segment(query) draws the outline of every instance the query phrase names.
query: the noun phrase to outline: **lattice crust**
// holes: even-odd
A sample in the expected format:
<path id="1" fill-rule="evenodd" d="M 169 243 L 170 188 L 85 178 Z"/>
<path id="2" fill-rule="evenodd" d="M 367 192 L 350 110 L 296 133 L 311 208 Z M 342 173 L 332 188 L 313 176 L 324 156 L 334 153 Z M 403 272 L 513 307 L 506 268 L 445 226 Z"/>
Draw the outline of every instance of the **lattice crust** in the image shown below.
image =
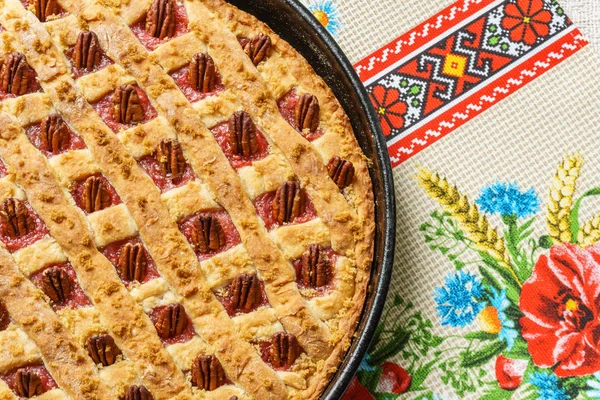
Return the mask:
<path id="1" fill-rule="evenodd" d="M 15 0 L 0 0 L 0 24 L 9 31 L 0 33 L 0 56 L 21 50 L 38 76 L 43 91 L 0 101 L 0 133 L 8 145 L 0 151 L 10 174 L 0 180 L 0 199 L 25 198 L 48 227 L 50 235 L 12 254 L 23 275 L 30 276 L 49 264 L 71 261 L 80 284 L 95 306 L 59 310 L 56 314 L 79 346 L 92 334 L 111 332 L 126 358 L 100 370 L 100 381 L 110 383 L 113 396 L 121 397 L 129 385 L 142 383 L 158 398 L 191 398 L 228 399 L 232 396 L 266 399 L 316 398 L 337 366 L 350 341 L 363 304 L 372 254 L 373 204 L 368 169 L 343 110 L 325 84 L 313 72 L 304 59 L 264 25 L 220 0 L 184 1 L 189 26 L 175 38 L 165 40 L 149 53 L 132 33 L 153 1 L 92 3 L 86 0 L 59 0 L 60 6 L 70 14 L 41 24 Z M 267 230 L 251 202 L 290 180 L 299 180 L 316 209 L 317 219 Z M 241 243 L 199 262 L 193 249 L 176 224 L 195 213 L 226 210 L 241 238 Z M 239 110 L 247 111 L 269 144 L 266 157 L 234 170 L 209 129 L 217 129 Z M 139 85 L 158 114 L 114 134 L 92 107 L 126 84 Z M 97 250 L 132 237 L 140 239 L 152 258 L 160 277 L 124 286 L 114 268 Z M 185 161 L 192 169 L 194 177 L 182 186 L 160 192 L 139 164 L 154 153 L 163 140 L 176 140 L 182 145 Z M 58 112 L 72 131 L 84 140 L 86 149 L 70 150 L 47 159 L 30 144 L 21 127 L 29 127 Z M 173 79 L 197 52 L 211 55 L 215 62 L 223 88 L 190 104 Z M 321 105 L 319 124 L 322 136 L 309 142 L 280 115 L 276 101 L 293 90 L 316 95 Z M 298 289 L 292 262 L 298 262 L 309 246 L 317 244 L 336 252 L 332 266 L 333 281 L 324 294 L 313 289 Z M 270 304 L 230 318 L 217 298 L 227 293 L 226 287 L 240 274 L 258 273 Z M 183 343 L 161 344 L 147 316 L 157 309 L 176 303 L 182 304 L 193 325 L 194 336 Z M 73 80 L 68 57 L 81 31 L 94 31 L 105 54 L 114 62 Z M 121 201 L 85 216 L 70 194 L 90 175 L 103 176 L 116 191 Z M 289 370 L 275 371 L 260 358 L 260 344 L 283 330 L 295 335 L 304 351 Z M 197 355 L 216 355 L 229 380 L 214 391 L 199 391 L 184 379 Z M 260 32 L 270 36 L 274 45 L 264 62 L 254 67 L 238 42 L 238 38 L 251 38 Z M 353 182 L 341 192 L 326 171 L 325 164 L 334 155 L 353 162 L 356 172 Z M 33 161 L 24 167 L 18 158 L 25 156 Z M 30 357 L 40 357 L 32 346 Z M 136 335 L 127 334 L 135 323 Z M 171 381 L 168 389 L 161 381 Z"/>
<path id="2" fill-rule="evenodd" d="M 0 335 L 0 374 L 7 374 L 18 368 L 32 364 L 43 364 L 43 360 L 48 360 L 45 366 L 55 380 L 65 391 L 58 389 L 49 391 L 38 398 L 51 399 L 62 399 L 66 397 L 65 390 L 69 397 L 78 398 L 103 399 L 112 394 L 106 387 L 101 385 L 97 370 L 82 348 L 73 338 L 47 303 L 43 299 L 43 293 L 21 274 L 11 256 L 5 248 L 0 247 L 0 296 L 13 322 Z M 18 398 L 4 383 L 0 388 L 0 398 Z"/>

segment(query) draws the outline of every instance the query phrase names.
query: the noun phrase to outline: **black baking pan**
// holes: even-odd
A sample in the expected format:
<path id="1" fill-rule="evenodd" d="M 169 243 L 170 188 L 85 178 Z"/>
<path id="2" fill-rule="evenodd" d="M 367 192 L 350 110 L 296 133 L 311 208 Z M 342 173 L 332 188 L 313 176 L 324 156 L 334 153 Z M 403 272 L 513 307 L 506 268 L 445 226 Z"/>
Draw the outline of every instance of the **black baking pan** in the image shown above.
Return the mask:
<path id="1" fill-rule="evenodd" d="M 337 44 L 326 30 L 298 0 L 227 0 L 232 4 L 256 17 L 267 24 L 279 35 L 299 51 L 308 61 L 314 69 L 329 85 L 349 116 L 357 138 L 364 152 L 372 161 L 371 174 L 376 206 L 376 217 L 375 254 L 370 285 L 368 290 L 364 312 L 358 327 L 357 335 L 336 375 L 324 393 L 321 399 L 332 400 L 340 399 L 357 370 L 368 349 L 383 310 L 391 277 L 394 256 L 395 236 L 395 208 L 394 191 L 391 166 L 384 137 L 366 91 L 351 64 Z"/>

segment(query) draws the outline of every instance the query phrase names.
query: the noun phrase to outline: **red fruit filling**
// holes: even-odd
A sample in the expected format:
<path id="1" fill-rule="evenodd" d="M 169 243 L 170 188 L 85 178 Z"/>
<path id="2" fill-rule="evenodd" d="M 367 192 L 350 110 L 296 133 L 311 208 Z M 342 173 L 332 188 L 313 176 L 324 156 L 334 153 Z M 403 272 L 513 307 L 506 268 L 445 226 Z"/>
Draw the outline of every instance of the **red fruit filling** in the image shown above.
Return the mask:
<path id="1" fill-rule="evenodd" d="M 73 77 L 77 79 L 83 76 L 102 70 L 110 65 L 114 64 L 114 62 L 102 52 L 101 58 L 99 63 L 95 66 L 93 70 L 89 71 L 86 69 L 80 69 L 75 67 L 74 56 L 75 47 L 74 46 L 70 48 L 65 52 L 66 57 L 71 61 Z"/>
<path id="2" fill-rule="evenodd" d="M 0 379 L 4 380 L 12 391 L 17 395 L 17 388 L 16 375 L 18 370 L 26 371 L 35 373 L 40 378 L 42 385 L 44 393 L 58 387 L 57 383 L 55 381 L 47 370 L 44 365 L 29 365 L 31 366 L 26 366 L 15 369 L 4 375 L 0 375 Z"/>
<path id="3" fill-rule="evenodd" d="M 230 291 L 232 284 L 228 284 L 222 291 L 215 293 L 218 300 L 222 303 L 230 317 L 242 314 L 246 312 L 238 310 L 234 308 L 233 300 L 233 296 Z M 269 305 L 263 282 L 259 281 L 261 301 L 254 305 L 251 312 L 259 308 L 260 307 Z"/>
<path id="4" fill-rule="evenodd" d="M 233 247 L 241 242 L 239 234 L 227 212 L 223 210 L 214 210 L 216 211 L 204 212 L 192 215 L 179 222 L 179 228 L 187 239 L 193 246 L 192 231 L 194 228 L 194 219 L 197 219 L 199 215 L 212 215 L 218 219 L 225 235 L 225 245 L 220 248 L 216 251 L 211 251 L 206 253 L 196 252 L 199 259 L 201 261 L 208 259 L 216 255 Z"/>
<path id="5" fill-rule="evenodd" d="M 314 287 L 304 284 L 302 276 L 302 258 L 293 261 L 293 266 L 296 272 L 296 281 L 299 289 L 311 289 L 316 291 L 315 295 L 310 297 L 316 297 L 324 295 L 327 292 L 333 287 L 333 278 L 331 278 L 328 284 L 324 286 L 320 287 Z M 324 251 L 330 263 L 330 276 L 333 276 L 334 272 L 333 271 L 334 266 L 338 258 L 338 254 L 330 247 L 321 249 Z"/>
<path id="6" fill-rule="evenodd" d="M 195 90 L 192 86 L 188 74 L 189 68 L 190 67 L 186 66 L 170 74 L 173 79 L 182 92 L 191 103 L 194 103 L 204 99 L 207 97 L 215 95 L 225 89 L 220 75 L 217 70 L 216 74 L 215 89 L 211 92 L 206 93 Z"/>
<path id="7" fill-rule="evenodd" d="M 153 36 L 145 30 L 146 20 L 146 15 L 142 19 L 131 26 L 131 30 L 143 46 L 147 49 L 151 51 L 173 38 L 169 38 L 162 40 Z M 176 22 L 174 38 L 181 36 L 188 32 L 188 20 L 185 8 L 183 4 L 176 2 L 175 5 L 175 16 Z"/>
<path id="8" fill-rule="evenodd" d="M 14 238 L 4 235 L 0 235 L 0 239 L 5 245 L 8 251 L 12 253 L 23 248 L 33 244 L 48 234 L 48 230 L 45 224 L 31 207 L 27 201 L 23 202 L 27 209 L 35 224 L 35 229 L 27 233 L 26 235 Z"/>
<path id="9" fill-rule="evenodd" d="M 268 150 L 269 144 L 263 134 L 257 128 L 256 131 L 258 147 L 257 152 L 250 157 L 247 158 L 235 153 L 230 146 L 229 137 L 229 126 L 228 122 L 224 122 L 211 129 L 211 131 L 228 159 L 231 165 L 236 169 L 251 165 L 253 161 L 256 161 L 265 158 L 268 154 Z"/>
<path id="10" fill-rule="evenodd" d="M 296 90 L 293 90 L 288 93 L 278 100 L 277 104 L 281 114 L 286 121 L 293 127 L 300 132 L 296 125 L 295 120 L 295 110 L 299 99 L 299 95 L 297 94 Z M 317 139 L 323 135 L 321 128 L 319 128 L 315 131 L 303 136 L 310 141 Z"/>
<path id="11" fill-rule="evenodd" d="M 56 304 L 51 300 L 51 305 L 55 311 L 67 308 L 75 309 L 85 307 L 92 305 L 91 301 L 80 286 L 78 282 L 76 273 L 71 264 L 67 262 L 68 263 L 49 265 L 38 271 L 30 276 L 30 280 L 39 288 L 43 288 L 42 279 L 44 271 L 52 267 L 57 267 L 66 272 L 71 281 L 72 289 L 68 295 L 65 302 L 61 304 Z"/>
<path id="12" fill-rule="evenodd" d="M 55 154 L 42 149 L 41 141 L 40 137 L 41 129 L 41 124 L 37 124 L 31 126 L 26 129 L 26 133 L 29 139 L 33 145 L 37 148 L 47 157 L 51 157 L 57 154 Z M 75 133 L 71 131 L 67 125 L 67 129 L 69 129 L 70 135 L 69 145 L 60 151 L 61 154 L 73 150 L 79 150 L 87 148 L 82 138 Z"/>
<path id="13" fill-rule="evenodd" d="M 141 158 L 138 163 L 142 168 L 151 178 L 155 184 L 163 193 L 173 189 L 183 186 L 189 182 L 194 180 L 195 176 L 194 172 L 188 163 L 185 170 L 181 176 L 174 178 L 165 176 L 161 171 L 156 156 L 156 152 L 154 154 Z"/>
<path id="14" fill-rule="evenodd" d="M 192 322 L 188 315 L 185 313 L 186 322 L 186 326 L 182 333 L 171 338 L 160 338 L 164 345 L 169 345 L 188 342 L 190 340 L 195 336 L 195 333 Z M 168 306 L 160 306 L 155 308 L 150 312 L 149 316 L 153 324 L 156 324 L 159 316 L 162 310 Z"/>
<path id="15" fill-rule="evenodd" d="M 120 255 L 125 245 L 130 244 L 134 245 L 137 244 L 143 244 L 141 239 L 137 237 L 126 239 L 112 243 L 100 250 L 109 261 L 116 267 L 117 267 Z M 160 277 L 160 275 L 153 260 L 148 251 L 144 247 L 146 264 L 144 277 L 140 283 L 145 283 L 153 279 Z M 127 287 L 132 283 L 125 280 L 121 277 L 122 280 Z"/>
<path id="16" fill-rule="evenodd" d="M 70 192 L 77 206 L 81 208 L 85 213 L 85 206 L 83 203 L 83 197 L 84 185 L 86 181 L 87 177 L 75 183 L 75 188 Z M 121 203 L 121 199 L 112 185 L 108 181 L 105 177 L 100 174 L 96 174 L 92 176 L 98 176 L 103 182 L 105 187 L 108 192 L 110 197 L 110 201 L 112 206 L 117 205 Z"/>
<path id="17" fill-rule="evenodd" d="M 137 124 L 124 124 L 116 121 L 113 116 L 112 109 L 113 109 L 112 102 L 112 98 L 115 92 L 111 92 L 103 97 L 97 102 L 93 104 L 93 107 L 107 125 L 116 133 L 120 131 L 129 129 L 135 126 Z M 134 86 L 139 97 L 140 103 L 144 111 L 144 120 L 139 123 L 142 124 L 147 122 L 157 117 L 157 113 L 155 109 L 151 104 L 148 97 L 144 91 L 136 85 Z"/>
<path id="18" fill-rule="evenodd" d="M 254 204 L 258 214 L 263 220 L 268 231 L 278 226 L 279 226 L 272 213 L 272 204 L 275 197 L 275 190 L 261 195 L 254 200 Z M 305 223 L 316 218 L 317 214 L 313 204 L 307 196 L 306 199 L 306 206 L 304 211 L 302 214 L 295 218 L 293 222 L 285 225 L 298 224 Z"/>

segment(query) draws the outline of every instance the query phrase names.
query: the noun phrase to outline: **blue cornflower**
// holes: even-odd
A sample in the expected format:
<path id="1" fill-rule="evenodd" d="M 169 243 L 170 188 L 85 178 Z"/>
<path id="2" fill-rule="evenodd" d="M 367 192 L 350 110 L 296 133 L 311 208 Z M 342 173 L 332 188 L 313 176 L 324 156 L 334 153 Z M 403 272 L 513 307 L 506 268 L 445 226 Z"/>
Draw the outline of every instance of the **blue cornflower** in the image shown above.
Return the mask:
<path id="1" fill-rule="evenodd" d="M 476 202 L 484 212 L 491 214 L 497 213 L 501 216 L 516 216 L 519 218 L 525 218 L 538 212 L 540 205 L 540 200 L 535 192 L 532 188 L 522 193 L 516 183 L 503 183 L 497 182 L 485 188 L 484 188 Z"/>
<path id="2" fill-rule="evenodd" d="M 508 349 L 510 351 L 514 345 L 514 342 L 518 335 L 518 332 L 515 328 L 515 323 L 506 316 L 505 310 L 512 304 L 508 301 L 505 289 L 499 292 L 494 288 L 489 288 L 492 292 L 492 296 L 490 300 L 491 305 L 497 310 L 499 320 L 501 324 L 501 330 L 498 336 L 499 338 L 507 343 Z"/>
<path id="3" fill-rule="evenodd" d="M 371 356 L 367 353 L 361 362 L 358 369 L 359 372 L 363 371 L 366 372 L 371 372 L 376 371 L 374 367 L 370 365 Z"/>
<path id="4" fill-rule="evenodd" d="M 478 300 L 483 296 L 483 287 L 478 277 L 468 272 L 460 271 L 454 275 L 449 274 L 445 280 L 445 287 L 435 287 L 435 299 L 438 304 L 436 308 L 442 320 L 442 325 L 449 325 L 455 327 L 463 327 L 471 323 L 483 308 L 484 304 Z"/>
<path id="5" fill-rule="evenodd" d="M 545 371 L 537 371 L 532 374 L 529 379 L 529 383 L 537 387 L 538 397 L 539 400 L 567 400 L 569 398 L 564 389 L 560 386 L 559 379 L 555 374 Z"/>
<path id="6" fill-rule="evenodd" d="M 586 395 L 590 398 L 595 399 L 600 399 L 600 372 L 593 374 L 593 379 L 590 379 L 586 382 L 589 388 L 590 389 L 586 391 Z"/>
<path id="7" fill-rule="evenodd" d="M 308 0 L 308 8 L 319 21 L 333 36 L 337 36 L 343 25 L 340 20 L 340 15 L 336 4 L 331 0 Z"/>

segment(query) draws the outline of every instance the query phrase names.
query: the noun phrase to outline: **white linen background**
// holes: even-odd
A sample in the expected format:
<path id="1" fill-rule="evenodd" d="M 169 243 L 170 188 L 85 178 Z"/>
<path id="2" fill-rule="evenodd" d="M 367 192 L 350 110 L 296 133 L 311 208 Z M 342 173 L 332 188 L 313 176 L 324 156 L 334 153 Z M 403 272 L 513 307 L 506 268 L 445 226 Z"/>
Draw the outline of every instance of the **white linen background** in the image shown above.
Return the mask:
<path id="1" fill-rule="evenodd" d="M 560 4 L 562 4 L 571 18 L 581 29 L 599 54 L 600 52 L 600 0 L 560 0 Z"/>

